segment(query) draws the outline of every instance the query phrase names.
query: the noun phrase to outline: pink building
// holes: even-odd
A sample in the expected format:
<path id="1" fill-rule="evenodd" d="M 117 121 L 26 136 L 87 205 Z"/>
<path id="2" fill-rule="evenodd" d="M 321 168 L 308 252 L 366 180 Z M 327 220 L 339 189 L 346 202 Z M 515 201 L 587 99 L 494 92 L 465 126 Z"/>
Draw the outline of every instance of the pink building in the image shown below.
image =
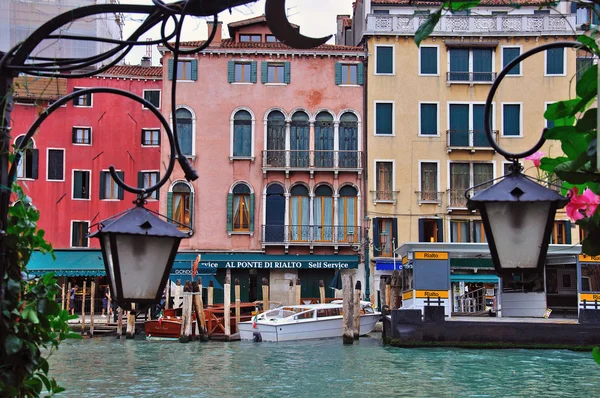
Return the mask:
<path id="1" fill-rule="evenodd" d="M 222 282 L 227 268 L 231 270 L 232 280 L 239 277 L 244 302 L 261 299 L 261 280 L 268 278 L 271 288 L 271 300 L 287 303 L 290 284 L 301 278 L 303 297 L 319 297 L 318 283 L 323 279 L 327 287 L 338 268 L 359 268 L 357 253 L 351 247 L 351 242 L 359 242 L 364 201 L 363 78 L 364 51 L 358 47 L 325 45 L 309 50 L 292 49 L 278 42 L 270 32 L 263 17 L 228 24 L 230 39 L 222 39 L 221 24 L 217 26 L 216 38 L 209 48 L 199 54 L 179 57 L 176 77 L 174 76 L 172 54 L 163 47 L 164 92 L 170 92 L 173 79 L 178 81 L 175 109 L 180 146 L 201 177 L 192 183 L 186 182 L 180 170 L 175 171 L 169 188 L 161 191 L 160 212 L 193 229 L 193 236 L 182 243 L 180 251 L 201 254 L 201 268 L 217 270 L 217 279 Z M 173 121 L 171 97 L 162 97 L 162 113 Z M 162 163 L 167 162 L 170 152 L 164 139 L 161 150 Z M 192 49 L 202 42 L 189 42 L 184 45 Z M 327 296 L 333 296 L 333 289 L 326 288 Z"/>

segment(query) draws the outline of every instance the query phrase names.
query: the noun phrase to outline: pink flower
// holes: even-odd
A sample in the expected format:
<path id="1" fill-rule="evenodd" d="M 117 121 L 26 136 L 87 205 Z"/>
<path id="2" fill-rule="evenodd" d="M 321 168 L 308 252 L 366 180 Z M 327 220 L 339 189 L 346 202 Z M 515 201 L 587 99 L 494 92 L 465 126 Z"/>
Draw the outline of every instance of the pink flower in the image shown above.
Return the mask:
<path id="1" fill-rule="evenodd" d="M 527 160 L 531 160 L 533 163 L 535 167 L 539 167 L 541 162 L 541 158 L 545 156 L 547 154 L 544 152 L 538 151 L 533 154 L 527 157 L 524 158 Z"/>
<path id="2" fill-rule="evenodd" d="M 571 191 L 572 196 L 566 207 L 567 216 L 574 222 L 584 218 L 585 217 L 591 217 L 595 212 L 600 202 L 600 197 L 588 188 L 587 187 L 583 194 L 579 195 L 577 187 L 574 187 Z"/>

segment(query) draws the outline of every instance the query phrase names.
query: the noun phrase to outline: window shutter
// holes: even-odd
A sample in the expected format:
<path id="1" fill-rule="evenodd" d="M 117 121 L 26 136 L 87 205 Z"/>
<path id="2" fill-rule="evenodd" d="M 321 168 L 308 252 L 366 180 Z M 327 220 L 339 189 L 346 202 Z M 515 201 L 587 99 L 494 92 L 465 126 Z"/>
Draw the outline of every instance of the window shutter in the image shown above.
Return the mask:
<path id="1" fill-rule="evenodd" d="M 250 194 L 249 203 L 250 208 L 249 211 L 249 218 L 250 216 L 249 223 L 249 228 L 250 232 L 254 232 L 254 223 L 255 225 L 254 218 L 255 198 L 255 194 Z"/>
<path id="2" fill-rule="evenodd" d="M 338 63 L 335 64 L 335 84 L 337 85 L 341 85 L 342 83 L 342 64 L 338 62 Z"/>
<path id="3" fill-rule="evenodd" d="M 79 231 L 78 224 L 77 222 L 73 222 L 71 223 L 72 231 L 72 237 L 71 246 L 74 247 L 78 246 L 79 238 Z"/>
<path id="4" fill-rule="evenodd" d="M 174 62 L 173 58 L 172 58 L 168 60 L 168 80 L 173 80 L 173 62 Z"/>
<path id="5" fill-rule="evenodd" d="M 228 64 L 228 81 L 229 83 L 233 83 L 235 80 L 235 61 L 229 61 Z"/>
<path id="6" fill-rule="evenodd" d="M 546 74 L 552 75 L 553 74 L 564 74 L 563 66 L 564 68 L 564 53 L 565 53 L 563 48 L 556 48 L 547 50 L 546 59 L 547 62 L 546 67 Z"/>
<path id="7" fill-rule="evenodd" d="M 227 196 L 227 205 L 226 209 L 227 215 L 227 231 L 230 232 L 233 230 L 233 217 L 232 213 L 233 207 L 233 195 L 234 194 L 230 193 Z"/>
<path id="8" fill-rule="evenodd" d="M 80 198 L 83 196 L 82 187 L 82 173 L 80 172 L 74 172 L 73 175 L 73 197 L 76 198 Z"/>
<path id="9" fill-rule="evenodd" d="M 268 63 L 267 61 L 263 61 L 261 64 L 261 81 L 263 84 L 268 83 Z"/>
<path id="10" fill-rule="evenodd" d="M 397 218 L 393 218 L 392 221 L 392 235 L 389 240 L 389 244 L 391 245 L 391 250 L 393 254 L 394 257 L 397 257 L 397 253 L 393 253 L 394 250 L 399 247 L 398 237 L 397 224 Z M 392 239 L 395 239 L 395 242 L 392 241 Z"/>
<path id="11" fill-rule="evenodd" d="M 172 207 L 173 201 L 172 197 L 173 193 L 172 192 L 168 192 L 167 195 L 167 218 L 170 220 L 168 221 L 172 220 L 173 215 L 172 214 Z"/>
<path id="12" fill-rule="evenodd" d="M 191 63 L 191 80 L 192 80 L 196 81 L 198 77 L 198 61 L 195 59 L 193 59 Z"/>
<path id="13" fill-rule="evenodd" d="M 515 59 L 520 55 L 520 49 L 518 48 L 504 48 L 503 51 L 503 68 L 505 68 L 507 64 L 514 60 Z M 508 72 L 508 75 L 519 75 L 520 73 L 520 64 L 519 64 L 515 66 Z"/>
<path id="14" fill-rule="evenodd" d="M 100 199 L 105 199 L 105 188 L 106 190 L 105 180 L 107 172 L 103 171 L 100 174 L 100 186 L 99 195 Z"/>
<path id="15" fill-rule="evenodd" d="M 364 85 L 364 65 L 362 62 L 357 65 L 357 84 L 360 85 Z"/>
<path id="16" fill-rule="evenodd" d="M 138 188 L 144 188 L 144 173 L 142 172 L 138 172 Z"/>
<path id="17" fill-rule="evenodd" d="M 514 105 L 510 104 L 508 105 L 504 105 L 503 126 L 503 135 L 508 136 L 520 136 L 520 105 Z"/>
<path id="18" fill-rule="evenodd" d="M 77 143 L 77 134 L 76 132 L 77 130 L 74 126 L 72 129 L 72 143 Z"/>
<path id="19" fill-rule="evenodd" d="M 393 47 L 377 47 L 377 52 L 376 54 L 377 58 L 376 73 L 393 74 Z"/>
<path id="20" fill-rule="evenodd" d="M 376 106 L 376 134 L 387 134 L 391 135 L 393 133 L 392 128 L 392 113 L 393 105 L 388 103 L 377 103 Z"/>
<path id="21" fill-rule="evenodd" d="M 379 218 L 375 218 L 372 220 L 373 246 L 373 256 L 376 257 L 380 256 L 380 250 L 376 250 L 380 247 L 379 225 Z"/>
<path id="22" fill-rule="evenodd" d="M 252 61 L 251 64 L 251 81 L 252 83 L 256 83 L 257 81 L 257 63 L 256 61 Z"/>
<path id="23" fill-rule="evenodd" d="M 420 135 L 438 135 L 437 126 L 437 104 L 421 104 L 421 128 Z"/>
<path id="24" fill-rule="evenodd" d="M 124 198 L 124 192 L 123 188 L 119 186 L 118 189 L 118 198 L 119 200 L 123 200 Z M 124 181 L 124 172 L 120 171 L 121 172 L 117 172 L 117 176 L 118 175 L 120 179 Z"/>
<path id="25" fill-rule="evenodd" d="M 438 74 L 437 65 L 437 53 L 438 49 L 435 47 L 421 47 L 420 52 L 420 74 L 431 74 L 436 75 Z"/>
<path id="26" fill-rule="evenodd" d="M 565 226 L 565 232 L 566 244 L 572 244 L 571 225 L 572 227 L 572 225 L 570 221 L 566 221 Z"/>
<path id="27" fill-rule="evenodd" d="M 286 84 L 290 84 L 291 78 L 291 66 L 290 62 L 284 62 L 284 81 Z"/>
<path id="28" fill-rule="evenodd" d="M 425 236 L 425 220 L 423 219 L 419 219 L 418 222 L 418 230 L 419 242 L 424 242 L 426 241 Z"/>
<path id="29" fill-rule="evenodd" d="M 437 219 L 437 242 L 444 242 L 443 233 L 443 219 Z"/>
<path id="30" fill-rule="evenodd" d="M 34 179 L 38 179 L 38 173 L 39 153 L 39 149 L 33 149 L 32 152 L 32 176 L 30 176 Z"/>
<path id="31" fill-rule="evenodd" d="M 193 229 L 194 223 L 194 203 L 195 205 L 194 198 L 194 193 L 190 193 L 190 223 L 189 227 Z"/>

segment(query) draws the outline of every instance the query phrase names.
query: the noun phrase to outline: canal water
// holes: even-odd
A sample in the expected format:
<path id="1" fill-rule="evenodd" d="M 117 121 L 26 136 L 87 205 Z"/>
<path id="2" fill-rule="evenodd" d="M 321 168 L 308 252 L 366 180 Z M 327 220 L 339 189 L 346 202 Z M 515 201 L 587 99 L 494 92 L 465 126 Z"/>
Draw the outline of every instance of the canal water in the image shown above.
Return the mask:
<path id="1" fill-rule="evenodd" d="M 597 396 L 600 392 L 600 368 L 592 359 L 590 353 L 580 353 L 561 350 L 477 350 L 455 349 L 401 349 L 381 345 L 381 335 L 375 334 L 351 346 L 343 346 L 341 339 L 278 343 L 231 342 L 188 343 L 102 338 L 65 342 L 50 359 L 51 373 L 67 391 L 59 395 L 63 397 L 340 397 L 439 396 L 524 396 Z"/>

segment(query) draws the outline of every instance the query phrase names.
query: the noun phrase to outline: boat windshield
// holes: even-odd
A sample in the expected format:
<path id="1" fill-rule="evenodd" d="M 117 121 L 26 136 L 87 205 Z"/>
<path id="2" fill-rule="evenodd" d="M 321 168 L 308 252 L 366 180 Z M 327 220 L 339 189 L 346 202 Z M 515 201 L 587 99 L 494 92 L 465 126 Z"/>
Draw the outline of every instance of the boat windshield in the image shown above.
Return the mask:
<path id="1" fill-rule="evenodd" d="M 309 308 L 299 307 L 281 307 L 276 309 L 267 311 L 268 312 L 263 313 L 263 317 L 270 320 L 287 318 L 304 312 L 309 310 Z M 302 315 L 303 319 L 305 317 L 303 313 Z M 312 318 L 312 315 L 307 316 Z M 312 313 L 307 313 L 310 314 Z"/>

